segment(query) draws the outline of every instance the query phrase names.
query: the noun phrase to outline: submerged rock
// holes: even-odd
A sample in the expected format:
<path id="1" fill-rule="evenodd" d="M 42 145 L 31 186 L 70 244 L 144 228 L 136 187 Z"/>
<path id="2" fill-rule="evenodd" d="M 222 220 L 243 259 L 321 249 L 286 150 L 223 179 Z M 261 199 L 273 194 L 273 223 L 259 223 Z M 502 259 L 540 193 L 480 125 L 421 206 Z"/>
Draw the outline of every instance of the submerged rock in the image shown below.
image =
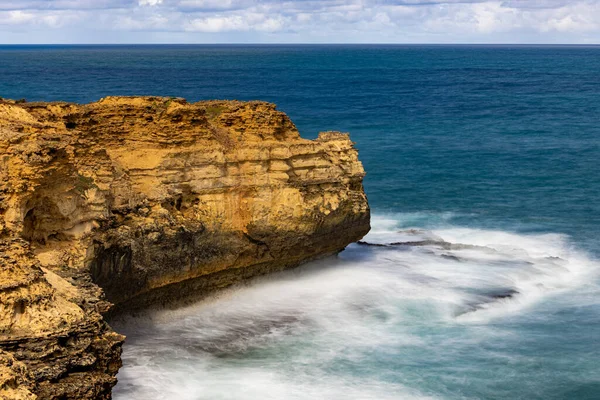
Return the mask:
<path id="1" fill-rule="evenodd" d="M 483 309 L 493 303 L 509 300 L 511 300 L 521 293 L 513 288 L 497 288 L 490 290 L 485 290 L 476 292 L 477 300 L 463 305 L 455 312 L 455 316 L 459 316 L 477 311 Z"/>
<path id="2" fill-rule="evenodd" d="M 301 139 L 294 124 L 272 104 L 261 102 L 213 101 L 188 104 L 184 99 L 149 97 L 111 97 L 86 105 L 63 103 L 19 103 L 0 100 L 0 323 L 0 349 L 2 376 L 0 394 L 8 398 L 108 399 L 116 380 L 124 337 L 112 331 L 104 318 L 113 305 L 125 311 L 202 295 L 250 277 L 295 266 L 303 262 L 339 252 L 349 243 L 359 240 L 369 231 L 369 209 L 362 185 L 364 171 L 348 135 L 334 132 L 321 133 L 316 140 Z"/>
<path id="3" fill-rule="evenodd" d="M 417 241 L 407 241 L 387 243 L 373 243 L 362 241 L 358 241 L 357 244 L 365 246 L 384 247 L 436 247 L 445 250 L 477 250 L 489 253 L 497 253 L 497 251 L 491 247 L 447 242 L 443 240 L 421 240 Z M 451 256 L 449 257 L 455 258 L 455 256 Z M 445 257 L 447 255 L 441 255 Z"/>

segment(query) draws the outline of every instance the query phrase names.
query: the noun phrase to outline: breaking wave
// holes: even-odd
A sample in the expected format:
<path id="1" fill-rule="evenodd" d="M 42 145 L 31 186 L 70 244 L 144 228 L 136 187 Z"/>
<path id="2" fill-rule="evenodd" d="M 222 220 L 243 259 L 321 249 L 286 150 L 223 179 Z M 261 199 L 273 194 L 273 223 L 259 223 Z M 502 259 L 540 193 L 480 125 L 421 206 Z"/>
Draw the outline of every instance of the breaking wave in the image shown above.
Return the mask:
<path id="1" fill-rule="evenodd" d="M 129 335 L 123 354 L 124 363 L 114 395 L 116 399 L 344 399 L 499 398 L 549 393 L 545 398 L 553 398 L 552 386 L 571 376 L 557 377 L 549 372 L 565 359 L 554 359 L 552 344 L 561 339 L 554 333 L 569 334 L 564 328 L 569 310 L 597 310 L 599 303 L 597 279 L 600 264 L 572 245 L 566 236 L 554 233 L 533 235 L 451 226 L 452 214 L 422 214 L 374 216 L 372 231 L 361 242 L 351 245 L 337 257 L 314 262 L 298 269 L 255 280 L 246 285 L 226 290 L 209 299 L 175 311 L 160 311 L 114 323 L 117 330 Z M 570 375 L 597 371 L 595 351 L 570 351 L 569 356 L 574 357 Z M 527 383 L 515 388 L 515 376 Z M 549 334 L 547 341 L 532 340 Z"/>

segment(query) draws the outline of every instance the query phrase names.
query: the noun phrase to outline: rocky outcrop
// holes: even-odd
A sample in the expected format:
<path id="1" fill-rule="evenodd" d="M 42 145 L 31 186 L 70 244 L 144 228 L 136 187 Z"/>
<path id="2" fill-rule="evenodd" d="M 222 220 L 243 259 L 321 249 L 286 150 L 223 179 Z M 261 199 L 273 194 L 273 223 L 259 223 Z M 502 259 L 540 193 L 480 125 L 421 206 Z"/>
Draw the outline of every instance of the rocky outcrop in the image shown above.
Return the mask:
<path id="1" fill-rule="evenodd" d="M 103 318 L 113 305 L 124 311 L 203 294 L 253 276 L 292 267 L 311 259 L 334 254 L 369 231 L 369 208 L 362 188 L 363 168 L 347 134 L 324 132 L 315 140 L 303 140 L 289 118 L 269 103 L 212 101 L 189 104 L 184 99 L 145 97 L 111 97 L 92 104 L 0 102 L 0 398 L 31 399 L 108 399 L 120 364 L 120 352 L 124 337 L 112 331 Z"/>

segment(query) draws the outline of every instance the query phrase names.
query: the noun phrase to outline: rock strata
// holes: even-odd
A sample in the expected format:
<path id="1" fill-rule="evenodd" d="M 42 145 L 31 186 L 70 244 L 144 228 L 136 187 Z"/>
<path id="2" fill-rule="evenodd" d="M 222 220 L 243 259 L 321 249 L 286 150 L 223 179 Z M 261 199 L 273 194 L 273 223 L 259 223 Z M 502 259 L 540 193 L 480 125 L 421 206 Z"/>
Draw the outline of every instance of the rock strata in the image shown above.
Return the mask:
<path id="1" fill-rule="evenodd" d="M 362 185 L 364 170 L 347 134 L 324 132 L 315 140 L 302 139 L 293 123 L 272 104 L 261 102 L 211 101 L 191 104 L 179 98 L 137 97 L 109 97 L 92 104 L 0 102 L 0 398 L 12 399 L 109 399 L 119 366 L 123 336 L 113 332 L 104 318 L 112 307 L 125 311 L 157 304 L 167 304 L 186 296 L 198 296 L 256 275 L 293 267 L 305 261 L 339 252 L 348 244 L 362 238 L 369 231 L 369 209 Z"/>

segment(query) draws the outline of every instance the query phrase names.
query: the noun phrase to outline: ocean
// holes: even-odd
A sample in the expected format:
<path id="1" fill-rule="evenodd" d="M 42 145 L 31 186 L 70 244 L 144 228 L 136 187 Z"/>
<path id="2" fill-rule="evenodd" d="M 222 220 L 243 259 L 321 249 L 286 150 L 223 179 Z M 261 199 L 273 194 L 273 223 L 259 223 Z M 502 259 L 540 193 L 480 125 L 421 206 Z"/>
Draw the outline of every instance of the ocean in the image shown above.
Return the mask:
<path id="1" fill-rule="evenodd" d="M 372 210 L 372 230 L 361 244 L 352 244 L 340 255 L 220 292 L 211 298 L 175 311 L 162 311 L 121 321 L 114 326 L 128 335 L 114 396 L 116 400 L 135 399 L 599 399 L 600 391 L 600 46 L 234 45 L 169 45 L 161 46 L 0 46 L 0 97 L 16 99 L 87 102 L 109 95 L 152 95 L 186 97 L 189 101 L 208 99 L 266 100 L 275 103 L 293 119 L 303 137 L 315 138 L 320 130 L 350 131 L 366 170 L 365 187 Z"/>

